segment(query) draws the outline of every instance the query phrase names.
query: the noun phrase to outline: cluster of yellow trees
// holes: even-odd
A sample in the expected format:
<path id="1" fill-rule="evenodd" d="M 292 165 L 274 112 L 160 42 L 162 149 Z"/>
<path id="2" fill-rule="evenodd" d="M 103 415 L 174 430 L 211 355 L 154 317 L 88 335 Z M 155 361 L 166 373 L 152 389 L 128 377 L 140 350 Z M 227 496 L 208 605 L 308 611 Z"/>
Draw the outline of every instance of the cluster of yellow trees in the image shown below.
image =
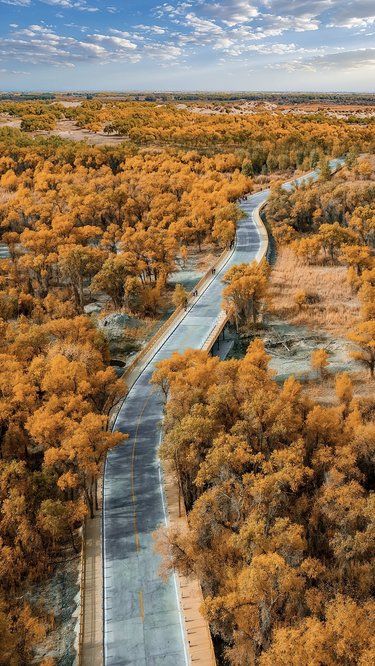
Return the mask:
<path id="1" fill-rule="evenodd" d="M 68 544 L 78 554 L 80 545 L 75 534 L 86 514 L 92 515 L 97 502 L 97 483 L 107 451 L 125 439 L 123 435 L 109 431 L 109 412 L 125 393 L 123 382 L 117 379 L 114 370 L 107 366 L 108 354 L 105 341 L 87 317 L 55 318 L 39 323 L 32 318 L 21 317 L 17 320 L 7 323 L 0 319 L 1 352 L 0 357 L 0 639 L 1 664 L 30 663 L 33 645 L 42 638 L 48 625 L 38 611 L 34 612 L 22 600 L 21 591 L 25 582 L 36 581 L 50 572 L 54 562 L 61 554 L 61 547 Z"/>
<path id="2" fill-rule="evenodd" d="M 357 292 L 361 305 L 361 321 L 348 336 L 361 349 L 352 355 L 368 368 L 373 378 L 375 370 L 375 204 L 375 162 L 373 157 L 365 156 L 354 159 L 333 178 L 323 173 L 319 181 L 288 191 L 278 187 L 273 190 L 267 209 L 267 219 L 271 225 L 275 236 L 279 244 L 289 244 L 297 256 L 305 263 L 312 264 L 346 265 L 348 267 L 347 278 L 354 291 Z M 302 307 L 309 295 L 302 290 L 296 295 L 298 307 Z"/>
<path id="3" fill-rule="evenodd" d="M 163 538 L 167 561 L 185 575 L 192 573 L 200 578 L 204 593 L 204 611 L 228 662 L 236 666 L 254 665 L 307 666 L 314 664 L 371 664 L 375 657 L 374 631 L 375 605 L 372 598 L 374 533 L 374 497 L 370 491 L 374 472 L 372 455 L 375 439 L 371 402 L 354 399 L 350 379 L 346 374 L 336 377 L 337 406 L 325 407 L 315 404 L 302 394 L 300 384 L 292 377 L 279 387 L 268 368 L 269 359 L 260 340 L 254 340 L 242 360 L 221 361 L 201 351 L 189 351 L 160 362 L 153 381 L 169 394 L 161 455 L 174 465 L 189 512 L 187 529 L 170 528 Z"/>
<path id="4" fill-rule="evenodd" d="M 21 118 L 21 130 L 27 132 L 32 132 L 40 130 L 48 131 L 54 129 L 56 125 L 56 121 L 64 117 L 64 109 L 62 105 L 56 103 L 52 104 L 48 104 L 42 101 L 30 101 L 26 102 L 0 102 L 0 112 L 7 114 L 7 115 Z"/>
<path id="5" fill-rule="evenodd" d="M 251 181 L 239 171 L 237 160 L 226 154 L 206 157 L 194 152 L 147 152 L 120 156 L 116 150 L 92 148 L 50 140 L 38 145 L 31 142 L 25 146 L 21 134 L 7 132 L 1 142 L 0 181 L 2 192 L 0 215 L 3 242 L 7 244 L 11 254 L 11 261 L 3 264 L 0 297 L 0 314 L 5 320 L 20 314 L 28 315 L 37 309 L 41 316 L 58 316 L 62 313 L 81 313 L 91 293 L 105 292 L 117 308 L 126 307 L 130 312 L 141 315 L 158 314 L 164 296 L 168 276 L 175 268 L 175 257 L 192 244 L 202 245 L 207 239 L 224 248 L 233 239 L 240 212 L 235 201 L 251 188 Z"/>
<path id="6" fill-rule="evenodd" d="M 265 259 L 259 265 L 256 261 L 249 264 L 242 264 L 234 266 L 226 272 L 223 281 L 226 285 L 223 292 L 223 306 L 230 320 L 235 323 L 237 331 L 241 328 L 248 326 L 254 327 L 258 322 L 259 315 L 266 300 L 268 288 L 268 281 L 270 269 Z"/>

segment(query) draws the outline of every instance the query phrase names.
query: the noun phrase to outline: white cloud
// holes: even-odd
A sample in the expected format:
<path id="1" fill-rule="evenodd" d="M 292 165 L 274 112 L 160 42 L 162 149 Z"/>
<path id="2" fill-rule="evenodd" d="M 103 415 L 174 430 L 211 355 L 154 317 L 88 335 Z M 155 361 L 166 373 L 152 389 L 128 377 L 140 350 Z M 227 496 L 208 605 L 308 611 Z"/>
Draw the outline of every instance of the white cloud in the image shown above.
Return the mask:
<path id="1" fill-rule="evenodd" d="M 238 24 L 245 23 L 257 16 L 259 12 L 257 7 L 252 3 L 245 0 L 227 0 L 223 2 L 203 2 L 202 7 L 203 11 L 209 15 L 214 16 L 216 20 L 220 20 L 230 27 Z"/>
<path id="2" fill-rule="evenodd" d="M 369 68 L 373 62 L 370 49 L 365 48 L 371 37 L 371 26 L 375 24 L 374 0 L 350 0 L 345 3 L 341 0 L 192 0 L 184 1 L 174 0 L 155 7 L 147 18 L 153 17 L 147 25 L 145 12 L 137 11 L 144 22 L 133 25 L 128 11 L 122 24 L 119 19 L 116 28 L 107 28 L 105 21 L 99 30 L 69 22 L 59 31 L 42 23 L 19 29 L 17 23 L 10 24 L 10 35 L 0 38 L 0 61 L 7 65 L 11 61 L 57 66 L 72 67 L 82 62 L 98 63 L 154 61 L 162 66 L 194 67 L 200 57 L 202 70 L 207 71 L 207 62 L 213 67 L 222 62 L 239 64 L 244 61 L 264 73 L 264 66 L 274 69 L 290 71 L 336 71 L 343 67 L 348 71 L 357 71 L 360 67 Z M 33 0 L 63 11 L 66 16 L 65 10 L 80 12 L 107 12 L 106 19 L 111 13 L 120 12 L 125 3 L 104 4 L 96 0 Z M 0 3 L 22 7 L 31 6 L 31 0 L 0 0 Z M 139 9 L 135 0 L 131 0 L 130 7 Z M 359 32 L 361 35 L 361 49 L 357 49 Z M 324 46 L 322 34 L 330 46 Z M 85 24 L 90 25 L 88 13 Z M 150 62 L 150 71 L 156 71 Z"/>
<path id="3" fill-rule="evenodd" d="M 53 6 L 60 7 L 64 9 L 75 9 L 80 11 L 95 12 L 99 11 L 98 7 L 88 5 L 86 0 L 40 0 L 40 2 Z M 27 7 L 31 5 L 31 0 L 0 0 L 0 2 L 4 4 L 18 6 Z"/>
<path id="4" fill-rule="evenodd" d="M 193 13 L 187 13 L 185 17 L 185 24 L 193 29 L 196 34 L 200 35 L 221 34 L 224 30 L 214 22 L 208 19 L 200 18 Z"/>
<path id="5" fill-rule="evenodd" d="M 1 3 L 9 5 L 20 6 L 28 6 L 31 4 L 31 0 L 0 0 Z"/>
<path id="6" fill-rule="evenodd" d="M 182 55 L 182 49 L 178 47 L 171 44 L 155 44 L 149 44 L 144 47 L 145 54 L 149 56 L 150 58 L 158 61 L 162 61 L 169 62 L 178 60 Z"/>
<path id="7" fill-rule="evenodd" d="M 270 14 L 274 15 L 300 17 L 317 21 L 323 26 L 341 28 L 353 28 L 364 27 L 371 25 L 375 22 L 375 6 L 373 0 L 357 0 L 346 2 L 342 0 L 295 0 L 291 3 L 290 0 L 265 0 L 265 4 Z"/>
<path id="8" fill-rule="evenodd" d="M 88 37 L 95 41 L 97 41 L 104 44 L 105 48 L 106 47 L 118 49 L 133 50 L 137 48 L 136 44 L 122 37 L 108 35 L 96 34 L 88 35 Z"/>
<path id="9" fill-rule="evenodd" d="M 59 35 L 50 28 L 39 25 L 32 25 L 24 29 L 15 31 L 10 38 L 0 38 L 0 59 L 7 59 L 11 58 L 17 61 L 44 64 L 71 66 L 75 62 L 95 60 L 99 60 L 104 63 L 116 60 L 128 60 L 132 62 L 140 58 L 133 55 L 137 48 L 136 44 L 122 37 L 111 35 L 94 34 L 89 36 L 84 40 L 76 39 L 70 36 Z"/>
<path id="10" fill-rule="evenodd" d="M 165 34 L 167 31 L 166 29 L 161 27 L 162 26 L 154 25 L 148 25 L 140 24 L 135 26 L 136 29 L 139 30 L 156 34 L 161 35 Z"/>
<path id="11" fill-rule="evenodd" d="M 4 68 L 0 68 L 0 73 L 7 75 L 27 75 L 31 73 L 29 72 L 20 70 L 8 69 Z"/>
<path id="12" fill-rule="evenodd" d="M 365 28 L 369 27 L 375 23 L 375 15 L 374 16 L 364 17 L 342 18 L 340 23 L 332 23 L 327 27 L 341 27 L 350 29 L 357 28 Z"/>
<path id="13" fill-rule="evenodd" d="M 15 30 L 10 37 L 0 39 L 0 61 L 11 59 L 15 61 L 36 64 L 73 67 L 75 63 L 96 61 L 100 64 L 124 61 L 131 63 L 137 63 L 143 58 L 172 63 L 183 57 L 182 47 L 171 42 L 164 42 L 144 41 L 142 36 L 131 35 L 127 32 L 114 29 L 110 30 L 108 34 L 97 33 L 89 34 L 82 39 L 77 39 L 71 36 L 59 34 L 51 28 L 41 25 L 33 24 L 25 28 Z"/>
<path id="14" fill-rule="evenodd" d="M 309 59 L 296 59 L 291 61 L 268 64 L 265 68 L 284 70 L 291 72 L 304 71 L 302 70 L 315 72 L 326 71 L 352 72 L 358 70 L 372 70 L 375 66 L 375 48 L 363 49 L 344 51 L 315 56 Z"/>

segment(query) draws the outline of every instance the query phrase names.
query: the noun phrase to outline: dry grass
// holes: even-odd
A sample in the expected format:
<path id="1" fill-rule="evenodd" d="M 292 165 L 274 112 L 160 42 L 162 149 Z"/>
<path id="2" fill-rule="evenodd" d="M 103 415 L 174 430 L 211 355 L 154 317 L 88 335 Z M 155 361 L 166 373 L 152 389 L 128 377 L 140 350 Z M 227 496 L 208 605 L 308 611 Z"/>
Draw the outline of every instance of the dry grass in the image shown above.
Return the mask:
<path id="1" fill-rule="evenodd" d="M 338 405 L 339 403 L 335 391 L 335 375 L 328 372 L 326 377 L 321 380 L 311 380 L 303 384 L 303 391 L 312 401 L 325 405 Z M 353 387 L 353 396 L 355 400 L 366 401 L 373 405 L 375 392 L 375 380 L 370 378 L 368 372 L 364 371 L 360 371 L 350 373 Z"/>
<path id="2" fill-rule="evenodd" d="M 347 268 L 340 266 L 310 266 L 301 262 L 289 248 L 281 248 L 271 276 L 271 298 L 270 313 L 293 324 L 306 325 L 312 328 L 326 331 L 337 336 L 345 337 L 348 332 L 359 320 L 359 302 L 357 297 L 352 291 L 346 279 Z M 299 310 L 295 302 L 295 294 L 301 290 L 314 295 L 317 302 L 305 305 Z"/>

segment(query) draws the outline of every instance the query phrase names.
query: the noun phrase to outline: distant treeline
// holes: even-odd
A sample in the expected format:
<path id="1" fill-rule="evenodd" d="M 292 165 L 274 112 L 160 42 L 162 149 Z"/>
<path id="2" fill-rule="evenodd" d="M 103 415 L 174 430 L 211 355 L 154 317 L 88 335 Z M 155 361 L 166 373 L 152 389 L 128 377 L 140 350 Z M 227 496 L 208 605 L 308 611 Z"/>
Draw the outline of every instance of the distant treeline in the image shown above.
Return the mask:
<path id="1" fill-rule="evenodd" d="M 90 93 L 86 92 L 74 92 L 61 94 L 57 93 L 0 93 L 0 100 L 39 100 L 70 99 L 74 98 L 83 99 L 92 99 L 96 98 L 107 99 L 114 99 L 126 101 L 163 101 L 167 102 L 176 101 L 231 102 L 249 101 L 270 102 L 281 105 L 314 103 L 350 105 L 356 104 L 361 105 L 375 105 L 375 93 L 340 93 L 336 92 L 328 93 L 313 92 L 307 93 L 295 92 L 291 93 L 283 92 L 245 92 L 241 91 L 228 93 L 222 92 L 173 92 L 169 93 L 157 92 L 152 93 L 146 92 L 132 93 L 110 92 L 103 91 Z"/>
<path id="2" fill-rule="evenodd" d="M 14 93 L 0 92 L 0 101 L 7 101 L 9 100 L 14 101 L 26 101 L 43 100 L 48 101 L 57 99 L 59 96 L 52 93 Z"/>

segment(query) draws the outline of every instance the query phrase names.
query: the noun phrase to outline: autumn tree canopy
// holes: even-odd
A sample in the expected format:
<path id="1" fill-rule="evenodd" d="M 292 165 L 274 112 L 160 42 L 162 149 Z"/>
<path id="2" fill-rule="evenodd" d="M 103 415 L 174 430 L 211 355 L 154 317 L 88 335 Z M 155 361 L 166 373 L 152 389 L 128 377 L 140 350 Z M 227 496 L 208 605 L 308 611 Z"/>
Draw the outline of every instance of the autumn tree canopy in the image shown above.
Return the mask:
<path id="1" fill-rule="evenodd" d="M 344 374 L 337 379 L 338 406 L 326 407 L 315 404 L 303 395 L 300 385 L 292 376 L 279 386 L 268 369 L 269 358 L 260 340 L 254 340 L 242 360 L 222 361 L 203 352 L 190 351 L 159 363 L 153 381 L 169 391 L 162 456 L 170 461 L 179 477 L 188 511 L 188 529 L 171 528 L 165 531 L 161 545 L 168 562 L 186 576 L 192 573 L 200 579 L 205 597 L 204 611 L 213 632 L 222 642 L 226 659 L 235 666 L 281 664 L 296 665 L 355 663 L 365 665 L 373 654 L 375 607 L 372 597 L 373 566 L 372 549 L 373 496 L 370 490 L 374 472 L 369 451 L 374 442 L 374 427 L 366 405 L 352 399 L 350 379 Z"/>

